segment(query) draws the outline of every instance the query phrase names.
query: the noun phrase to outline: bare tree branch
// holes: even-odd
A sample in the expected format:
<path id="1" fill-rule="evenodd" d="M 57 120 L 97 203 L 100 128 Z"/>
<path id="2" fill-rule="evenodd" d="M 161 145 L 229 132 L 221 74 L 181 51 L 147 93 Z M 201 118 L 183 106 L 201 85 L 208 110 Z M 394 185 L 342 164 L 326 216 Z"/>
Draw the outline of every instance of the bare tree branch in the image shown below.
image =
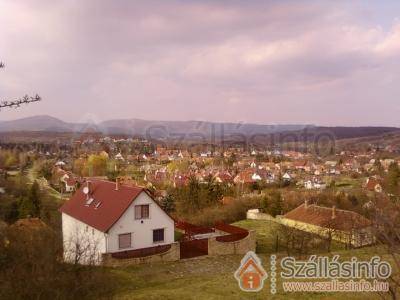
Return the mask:
<path id="1" fill-rule="evenodd" d="M 37 94 L 33 97 L 26 95 L 21 98 L 14 101 L 4 101 L 0 102 L 0 111 L 1 109 L 2 108 L 8 107 L 11 108 L 18 108 L 23 104 L 27 104 L 29 103 L 41 101 L 41 97 Z M 0 61 L 0 69 L 5 67 L 5 65 L 4 63 Z"/>

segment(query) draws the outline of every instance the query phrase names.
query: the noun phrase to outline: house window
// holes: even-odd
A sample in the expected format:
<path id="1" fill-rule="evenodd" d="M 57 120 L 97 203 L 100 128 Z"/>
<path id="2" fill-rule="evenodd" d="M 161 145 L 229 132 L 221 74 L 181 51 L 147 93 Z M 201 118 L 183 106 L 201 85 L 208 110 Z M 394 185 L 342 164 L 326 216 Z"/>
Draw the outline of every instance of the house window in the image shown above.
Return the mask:
<path id="1" fill-rule="evenodd" d="M 153 242 L 155 243 L 159 242 L 163 242 L 164 240 L 164 230 L 163 228 L 161 229 L 157 229 L 153 230 Z"/>
<path id="2" fill-rule="evenodd" d="M 149 205 L 147 204 L 145 205 L 136 205 L 135 208 L 135 219 L 145 219 L 149 218 Z"/>
<path id="3" fill-rule="evenodd" d="M 125 234 L 121 234 L 117 237 L 119 237 L 119 249 L 131 248 L 131 233 L 127 233 Z"/>

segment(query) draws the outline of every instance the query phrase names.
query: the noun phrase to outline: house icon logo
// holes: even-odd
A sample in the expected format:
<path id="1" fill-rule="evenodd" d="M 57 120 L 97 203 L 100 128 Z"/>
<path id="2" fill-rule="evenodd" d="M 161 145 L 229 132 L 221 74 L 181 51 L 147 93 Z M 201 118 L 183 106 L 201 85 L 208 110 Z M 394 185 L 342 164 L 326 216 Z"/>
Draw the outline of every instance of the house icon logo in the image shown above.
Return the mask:
<path id="1" fill-rule="evenodd" d="M 250 292 L 256 292 L 260 291 L 263 287 L 264 281 L 267 277 L 267 273 L 264 269 L 259 258 L 253 251 L 249 251 L 244 257 L 241 261 L 241 265 L 236 271 L 234 275 L 235 278 L 238 282 L 239 286 L 243 291 Z"/>

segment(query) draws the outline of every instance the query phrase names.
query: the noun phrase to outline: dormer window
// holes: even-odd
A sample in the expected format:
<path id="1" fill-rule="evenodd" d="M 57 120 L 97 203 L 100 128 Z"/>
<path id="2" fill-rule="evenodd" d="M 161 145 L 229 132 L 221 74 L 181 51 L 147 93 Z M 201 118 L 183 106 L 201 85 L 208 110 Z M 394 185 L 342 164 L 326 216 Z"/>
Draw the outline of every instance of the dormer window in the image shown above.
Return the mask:
<path id="1" fill-rule="evenodd" d="M 90 198 L 86 200 L 86 204 L 84 205 L 89 206 L 90 206 L 90 205 L 94 200 L 94 198 Z"/>
<path id="2" fill-rule="evenodd" d="M 146 205 L 136 205 L 135 208 L 135 219 L 148 219 L 149 217 L 149 204 L 144 204 Z"/>

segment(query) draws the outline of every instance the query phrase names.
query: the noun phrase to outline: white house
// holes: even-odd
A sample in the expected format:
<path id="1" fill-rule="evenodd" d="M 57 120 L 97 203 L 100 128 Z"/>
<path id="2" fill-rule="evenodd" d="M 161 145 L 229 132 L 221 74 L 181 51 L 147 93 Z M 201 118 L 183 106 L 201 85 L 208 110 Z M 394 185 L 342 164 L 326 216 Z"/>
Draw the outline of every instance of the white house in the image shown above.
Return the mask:
<path id="1" fill-rule="evenodd" d="M 73 178 L 68 178 L 62 182 L 66 183 L 65 184 L 65 192 L 70 193 L 76 190 L 77 182 L 77 180 Z"/>
<path id="2" fill-rule="evenodd" d="M 282 178 L 284 181 L 288 181 L 288 182 L 292 180 L 292 177 L 286 172 L 282 177 Z"/>
<path id="3" fill-rule="evenodd" d="M 174 220 L 166 213 L 162 209 L 146 190 L 140 187 L 127 186 L 112 182 L 99 180 L 86 183 L 59 209 L 62 214 L 62 227 L 64 250 L 64 259 L 68 262 L 76 262 L 84 264 L 93 263 L 97 264 L 101 263 L 102 254 L 133 250 L 152 247 L 160 245 L 170 244 L 174 242 Z"/>
<path id="4" fill-rule="evenodd" d="M 308 180 L 304 182 L 304 187 L 307 189 L 325 189 L 327 184 L 319 180 Z"/>
<path id="5" fill-rule="evenodd" d="M 65 186 L 65 192 L 69 193 L 75 191 L 78 181 L 74 176 L 72 173 L 64 171 L 65 170 L 59 169 L 59 171 L 62 175 L 63 174 L 60 178 L 60 182 L 64 184 Z"/>
<path id="6" fill-rule="evenodd" d="M 251 178 L 252 178 L 253 181 L 260 181 L 262 179 L 260 175 L 256 173 L 253 173 Z"/>
<path id="7" fill-rule="evenodd" d="M 124 158 L 121 153 L 119 153 L 115 155 L 115 159 L 117 160 L 124 161 Z"/>

